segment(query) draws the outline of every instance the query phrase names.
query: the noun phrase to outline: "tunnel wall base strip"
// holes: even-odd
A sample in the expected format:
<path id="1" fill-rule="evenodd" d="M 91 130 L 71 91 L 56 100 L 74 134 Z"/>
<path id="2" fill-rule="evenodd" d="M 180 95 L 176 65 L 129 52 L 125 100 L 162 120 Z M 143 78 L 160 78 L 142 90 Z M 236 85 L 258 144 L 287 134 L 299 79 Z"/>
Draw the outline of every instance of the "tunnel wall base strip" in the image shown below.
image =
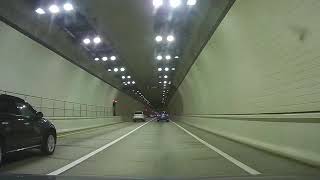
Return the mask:
<path id="1" fill-rule="evenodd" d="M 305 147 L 304 148 L 302 143 L 300 147 L 296 147 L 293 145 L 290 146 L 286 144 L 282 145 L 260 140 L 254 134 L 250 137 L 245 136 L 242 134 L 235 132 L 224 130 L 220 127 L 199 122 L 200 123 L 194 123 L 199 120 L 180 120 L 183 119 L 189 119 L 180 115 L 179 117 L 175 117 L 175 120 L 200 129 L 231 140 L 244 144 L 248 145 L 261 150 L 267 151 L 274 154 L 278 155 L 312 166 L 316 167 L 320 167 L 320 153 L 318 153 L 311 151 Z M 312 140 L 308 139 L 309 143 L 311 140 L 314 144 L 314 145 L 318 144 L 318 139 L 316 138 Z M 294 137 L 296 136 L 292 134 L 292 139 L 298 141 L 300 140 Z M 271 134 L 265 134 L 266 138 L 271 138 Z M 269 132 L 275 134 L 280 132 L 273 131 Z M 260 130 L 260 134 L 263 134 L 262 130 Z M 282 139 L 285 137 L 280 137 L 277 139 Z M 214 119 L 208 119 L 212 121 Z M 224 120 L 227 121 L 229 120 Z M 307 123 L 310 124 L 312 123 Z"/>

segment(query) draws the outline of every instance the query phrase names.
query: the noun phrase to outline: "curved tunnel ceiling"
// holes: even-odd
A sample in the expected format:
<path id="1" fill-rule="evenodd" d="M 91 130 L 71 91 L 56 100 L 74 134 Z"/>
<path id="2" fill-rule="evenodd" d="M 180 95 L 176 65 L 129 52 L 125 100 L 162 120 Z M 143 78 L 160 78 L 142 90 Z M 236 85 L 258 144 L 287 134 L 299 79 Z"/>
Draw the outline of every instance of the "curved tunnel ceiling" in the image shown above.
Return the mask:
<path id="1" fill-rule="evenodd" d="M 159 9 L 155 9 L 151 0 L 126 0 L 122 1 L 116 0 L 77 0 L 71 1 L 79 13 L 84 16 L 88 22 L 104 41 L 114 49 L 114 53 L 120 58 L 119 61 L 136 82 L 134 86 L 124 86 L 121 76 L 107 71 L 109 67 L 94 62 L 92 54 L 84 53 L 83 46 L 79 45 L 80 40 L 74 41 L 65 29 L 55 23 L 52 23 L 52 19 L 39 18 L 34 11 L 36 7 L 43 3 L 49 3 L 53 1 L 46 1 L 33 0 L 25 1 L 14 0 L 1 3 L 1 18 L 17 28 L 24 33 L 58 53 L 73 63 L 106 82 L 134 97 L 140 99 L 131 90 L 140 90 L 146 99 L 150 101 L 153 106 L 158 107 L 165 104 L 161 104 L 163 87 L 158 83 L 162 81 L 164 74 L 156 70 L 160 67 L 174 67 L 175 71 L 168 72 L 168 81 L 172 82 L 168 87 L 168 99 L 173 94 L 183 79 L 199 53 L 235 0 L 198 0 L 196 5 L 192 9 L 183 6 L 173 9 L 167 6 L 165 6 Z M 174 34 L 175 40 L 174 44 L 170 45 L 160 45 L 155 42 L 156 35 L 161 34 L 165 35 L 170 33 Z M 173 57 L 178 55 L 179 59 L 172 59 L 170 63 L 161 63 L 155 59 L 158 54 L 169 54 Z M 63 3 L 66 1 L 54 1 L 57 3 Z M 164 0 L 164 4 L 169 2 Z"/>

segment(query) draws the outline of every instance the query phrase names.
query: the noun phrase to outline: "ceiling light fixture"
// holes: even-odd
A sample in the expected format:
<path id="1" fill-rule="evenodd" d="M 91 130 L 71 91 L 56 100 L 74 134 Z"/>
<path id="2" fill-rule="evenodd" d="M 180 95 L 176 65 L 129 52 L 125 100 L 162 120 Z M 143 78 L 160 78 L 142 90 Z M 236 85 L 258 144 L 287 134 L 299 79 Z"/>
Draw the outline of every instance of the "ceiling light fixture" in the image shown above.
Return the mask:
<path id="1" fill-rule="evenodd" d="M 125 71 L 125 69 L 126 68 L 122 67 L 120 69 L 121 72 Z"/>
<path id="2" fill-rule="evenodd" d="M 171 58 L 171 56 L 169 55 L 167 55 L 165 56 L 166 60 L 170 60 Z"/>
<path id="3" fill-rule="evenodd" d="M 156 35 L 156 39 L 155 37 L 156 42 L 161 42 L 163 38 L 161 37 L 163 36 L 158 35 L 157 37 Z"/>
<path id="4" fill-rule="evenodd" d="M 94 58 L 95 61 L 99 61 L 99 58 L 95 57 L 97 58 Z"/>
<path id="5" fill-rule="evenodd" d="M 176 59 L 177 59 L 180 57 L 178 56 L 173 57 Z"/>
<path id="6" fill-rule="evenodd" d="M 176 70 L 174 69 L 176 68 L 171 68 L 172 71 Z"/>
<path id="7" fill-rule="evenodd" d="M 163 57 L 160 55 L 159 55 L 155 58 L 158 60 L 162 60 Z"/>
<path id="8" fill-rule="evenodd" d="M 101 38 L 98 36 L 96 36 L 93 40 L 93 41 L 95 44 L 99 44 L 101 42 Z"/>
<path id="9" fill-rule="evenodd" d="M 127 76 L 128 79 L 132 78 L 130 77 L 132 76 Z"/>
<path id="10" fill-rule="evenodd" d="M 162 71 L 162 68 L 158 68 L 158 71 Z"/>
<path id="11" fill-rule="evenodd" d="M 164 78 L 168 78 L 168 76 L 166 75 L 164 75 Z"/>
<path id="12" fill-rule="evenodd" d="M 102 58 L 103 61 L 107 61 L 109 59 L 105 56 L 103 57 Z"/>
<path id="13" fill-rule="evenodd" d="M 49 11 L 54 14 L 61 12 L 60 11 L 59 7 L 56 5 L 54 4 L 49 7 Z"/>
<path id="14" fill-rule="evenodd" d="M 169 71 L 169 68 L 167 67 L 163 70 L 168 71 Z"/>
<path id="15" fill-rule="evenodd" d="M 197 0 L 188 0 L 187 3 L 187 5 L 192 6 L 194 6 L 197 2 Z"/>
<path id="16" fill-rule="evenodd" d="M 83 38 L 83 43 L 86 44 L 90 44 L 90 42 L 91 42 L 89 38 L 85 38 L 84 40 Z"/>
<path id="17" fill-rule="evenodd" d="M 109 58 L 113 61 L 116 60 L 116 56 L 112 56 Z"/>
<path id="18" fill-rule="evenodd" d="M 132 81 L 132 84 L 135 84 L 135 81 Z"/>
<path id="19" fill-rule="evenodd" d="M 153 0 L 153 5 L 156 9 L 157 8 L 163 5 L 163 0 Z"/>
<path id="20" fill-rule="evenodd" d="M 170 0 L 170 5 L 172 8 L 176 8 L 176 7 L 180 6 L 181 2 L 181 0 Z"/>
<path id="21" fill-rule="evenodd" d="M 167 37 L 167 41 L 170 42 L 174 41 L 175 39 L 173 35 L 168 35 Z"/>
<path id="22" fill-rule="evenodd" d="M 114 68 L 114 72 L 118 72 L 119 69 L 118 68 Z"/>
<path id="23" fill-rule="evenodd" d="M 125 79 L 127 77 L 123 76 L 122 75 L 122 79 Z"/>
<path id="24" fill-rule="evenodd" d="M 42 8 L 38 8 L 34 11 L 38 14 L 42 14 L 40 15 L 45 14 L 45 12 Z"/>
<path id="25" fill-rule="evenodd" d="M 111 72 L 113 70 L 109 69 L 108 68 L 108 72 Z"/>
<path id="26" fill-rule="evenodd" d="M 74 9 L 72 4 L 68 3 L 65 3 L 63 6 L 64 10 L 67 11 L 72 11 Z"/>

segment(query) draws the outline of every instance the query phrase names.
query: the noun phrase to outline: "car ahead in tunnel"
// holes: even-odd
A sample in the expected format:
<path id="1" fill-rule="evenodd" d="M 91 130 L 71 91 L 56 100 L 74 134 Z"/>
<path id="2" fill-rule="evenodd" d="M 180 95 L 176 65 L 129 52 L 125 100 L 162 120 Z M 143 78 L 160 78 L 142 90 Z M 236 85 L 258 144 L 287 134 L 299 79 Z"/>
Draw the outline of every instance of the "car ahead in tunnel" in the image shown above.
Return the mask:
<path id="1" fill-rule="evenodd" d="M 135 122 L 139 120 L 144 121 L 146 121 L 146 118 L 143 112 L 144 111 L 136 111 L 133 116 L 133 121 Z"/>
<path id="2" fill-rule="evenodd" d="M 164 111 L 160 113 L 157 119 L 158 123 L 160 121 L 164 121 L 169 122 L 169 114 L 166 112 Z"/>
<path id="3" fill-rule="evenodd" d="M 0 165 L 3 156 L 9 153 L 25 150 L 33 148 L 40 148 L 42 152 L 49 155 L 53 153 L 55 149 L 56 143 L 56 130 L 53 124 L 43 117 L 43 113 L 35 111 L 32 106 L 23 100 L 17 97 L 1 94 L 0 97 Z"/>

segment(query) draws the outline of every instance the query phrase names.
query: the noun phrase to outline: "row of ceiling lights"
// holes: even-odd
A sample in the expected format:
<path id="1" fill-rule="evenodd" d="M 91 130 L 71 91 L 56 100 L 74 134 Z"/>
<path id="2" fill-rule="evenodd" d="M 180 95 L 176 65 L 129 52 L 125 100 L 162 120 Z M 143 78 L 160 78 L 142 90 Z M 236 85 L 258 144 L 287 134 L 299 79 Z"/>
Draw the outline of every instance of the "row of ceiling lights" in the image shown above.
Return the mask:
<path id="1" fill-rule="evenodd" d="M 95 43 L 93 44 L 100 44 L 101 42 L 101 38 L 99 36 L 95 36 L 97 37 L 94 37 L 92 41 Z M 87 45 L 91 43 L 91 42 L 90 38 L 85 38 L 84 40 L 83 38 L 83 43 Z"/>
<path id="2" fill-rule="evenodd" d="M 169 77 L 166 75 L 164 75 L 163 78 L 167 79 Z M 159 77 L 160 78 L 162 78 L 161 74 Z"/>
<path id="3" fill-rule="evenodd" d="M 168 35 L 166 39 L 168 43 L 169 42 L 173 42 L 175 39 L 176 38 L 172 35 Z M 159 43 L 163 41 L 163 37 L 161 35 L 157 35 L 155 38 L 155 41 Z"/>
<path id="4" fill-rule="evenodd" d="M 135 81 L 123 81 L 123 84 L 126 85 L 135 84 Z M 121 76 L 121 77 L 123 80 L 127 79 L 131 79 L 131 76 L 123 76 L 125 75 Z"/>
<path id="5" fill-rule="evenodd" d="M 97 45 L 101 43 L 102 41 L 102 39 L 97 35 L 92 38 L 88 37 L 85 37 L 82 41 L 86 46 L 92 43 L 92 41 L 94 45 Z M 61 8 L 57 5 L 56 4 L 52 4 L 48 6 L 48 11 L 52 13 L 52 14 L 56 14 L 59 13 Z M 74 10 L 74 8 L 72 4 L 67 2 L 68 3 L 63 4 L 63 8 L 66 12 L 70 12 Z M 36 9 L 35 12 L 42 15 L 42 14 L 46 14 L 46 12 L 44 8 L 39 7 L 39 8 Z M 107 61 L 109 58 L 106 56 L 100 57 L 102 58 L 96 57 L 94 59 L 95 61 L 99 61 L 100 59 L 103 61 Z M 109 57 L 111 61 L 115 61 L 117 59 L 116 56 L 113 55 Z M 118 72 L 119 69 L 116 66 L 113 70 L 114 72 Z M 121 66 L 120 71 L 125 71 L 125 68 Z M 108 69 L 109 72 L 111 72 L 111 69 Z"/>
<path id="6" fill-rule="evenodd" d="M 66 2 L 68 3 L 65 3 L 61 6 L 54 4 L 49 5 L 47 8 L 47 9 L 39 7 L 35 11 L 37 14 L 42 15 L 48 13 L 48 12 L 54 15 L 60 13 L 62 8 L 64 11 L 65 12 L 71 12 L 74 10 L 74 6 L 70 3 Z M 97 45 L 102 43 L 102 39 L 97 35 L 96 36 L 90 37 L 85 37 L 82 41 L 85 46 L 91 45 L 92 44 L 96 46 Z M 100 59 L 105 62 L 106 60 L 107 62 L 110 58 L 111 61 L 115 61 L 117 58 L 117 57 L 113 55 L 108 58 L 107 56 L 97 57 L 94 58 L 94 61 L 100 61 Z M 113 70 L 110 68 L 108 68 L 108 72 L 119 72 L 117 71 L 123 72 L 125 71 L 125 67 L 114 67 Z M 128 81 L 123 81 L 123 83 L 126 87 L 128 85 L 132 85 L 136 84 L 136 82 L 132 80 Z M 143 96 L 141 92 L 137 91 L 138 92 L 140 96 L 146 103 L 150 104 L 150 102 Z M 127 79 L 131 79 L 131 76 L 127 75 L 127 76 L 122 75 L 121 78 L 123 80 Z"/>
<path id="7" fill-rule="evenodd" d="M 182 1 L 180 0 L 169 0 L 169 3 L 172 8 L 176 8 L 180 6 L 182 3 Z M 163 0 L 153 0 L 153 4 L 155 8 L 158 8 L 164 5 L 164 4 Z M 197 0 L 187 0 L 187 1 L 186 5 L 191 6 L 195 5 L 197 2 Z"/>
<path id="8" fill-rule="evenodd" d="M 167 55 L 163 57 L 162 55 L 158 55 L 157 57 L 156 55 L 156 59 L 160 61 L 164 58 L 167 60 L 171 60 L 172 59 L 171 55 Z M 177 59 L 180 57 L 178 56 L 173 57 L 176 59 Z"/>
<path id="9" fill-rule="evenodd" d="M 169 71 L 171 69 L 168 67 L 163 68 L 159 67 L 158 70 L 159 72 L 164 71 Z M 172 71 L 176 71 L 175 70 L 174 66 L 173 68 L 171 68 Z"/>
<path id="10" fill-rule="evenodd" d="M 171 84 L 171 81 L 162 81 L 164 82 L 160 81 L 159 80 L 160 85 L 161 83 L 166 84 L 168 84 L 166 83 Z"/>
<path id="11" fill-rule="evenodd" d="M 171 43 L 175 41 L 175 39 L 174 35 L 170 34 L 166 35 L 168 36 L 158 35 L 156 35 L 155 40 L 158 44 L 162 42 L 164 42 L 164 38 L 165 38 L 167 43 Z M 181 0 L 167 0 L 165 2 L 173 8 L 176 8 L 183 4 Z M 164 0 L 153 0 L 153 5 L 156 9 L 161 7 L 162 6 L 167 5 L 165 4 L 164 4 Z M 157 60 L 160 61 L 164 59 L 166 60 L 170 60 L 172 59 L 171 55 L 167 55 L 163 56 L 159 54 L 156 57 Z M 163 90 L 162 97 L 162 103 L 164 104 L 168 94 L 169 90 L 167 89 L 168 90 Z M 187 0 L 186 3 L 187 6 L 192 6 L 196 5 L 197 1 L 198 0 Z M 166 71 L 167 73 L 170 69 L 170 67 L 166 67 L 162 68 L 163 67 L 159 67 L 157 68 L 158 72 Z M 167 85 L 167 84 L 171 84 L 171 81 L 165 81 L 167 80 L 163 81 L 159 81 L 159 84 L 163 84 L 163 88 L 165 89 Z M 163 78 L 166 79 L 170 78 L 166 75 L 161 76 L 160 74 L 159 79 Z M 176 67 L 172 67 L 171 70 L 174 71 Z M 178 56 L 173 57 L 178 60 L 179 56 Z"/>
<path id="12" fill-rule="evenodd" d="M 150 105 L 150 101 L 146 99 L 144 95 L 138 90 L 132 90 L 135 94 L 139 96 L 143 101 Z"/>
<path id="13" fill-rule="evenodd" d="M 60 12 L 61 12 L 61 10 L 62 8 L 55 4 L 50 5 L 47 9 L 47 12 L 44 8 L 40 8 L 40 7 L 35 10 L 36 13 L 39 14 L 47 14 L 45 13 L 49 12 L 53 14 L 56 14 Z M 74 9 L 73 5 L 70 3 L 66 3 L 62 6 L 64 11 L 67 12 L 73 11 Z"/>
<path id="14" fill-rule="evenodd" d="M 94 37 L 91 41 L 89 37 L 84 38 L 83 41 L 84 44 L 87 45 L 91 44 L 92 41 L 95 45 L 96 45 L 101 43 L 102 41 L 100 37 L 99 36 L 95 36 L 97 37 Z M 112 60 L 110 61 L 115 61 L 117 59 L 116 56 L 112 55 L 112 56 L 109 57 L 111 58 L 106 57 L 108 56 L 104 56 L 100 58 L 99 57 L 95 57 L 94 59 L 95 61 L 99 61 L 100 59 L 105 62 L 106 61 L 108 61 L 108 59 Z"/>
<path id="15" fill-rule="evenodd" d="M 120 68 L 116 67 L 113 69 L 113 73 L 114 72 L 118 72 L 120 69 L 120 72 L 124 72 L 125 70 L 125 68 L 123 67 Z M 109 67 L 108 72 L 111 72 L 112 70 L 112 68 L 111 70 Z"/>
<path id="16" fill-rule="evenodd" d="M 98 57 L 94 58 L 95 61 L 99 61 L 101 59 L 103 61 L 107 61 L 108 59 L 112 60 L 110 61 L 115 61 L 117 59 L 116 56 L 112 56 L 109 58 L 107 56 L 104 56 L 100 58 Z"/>

